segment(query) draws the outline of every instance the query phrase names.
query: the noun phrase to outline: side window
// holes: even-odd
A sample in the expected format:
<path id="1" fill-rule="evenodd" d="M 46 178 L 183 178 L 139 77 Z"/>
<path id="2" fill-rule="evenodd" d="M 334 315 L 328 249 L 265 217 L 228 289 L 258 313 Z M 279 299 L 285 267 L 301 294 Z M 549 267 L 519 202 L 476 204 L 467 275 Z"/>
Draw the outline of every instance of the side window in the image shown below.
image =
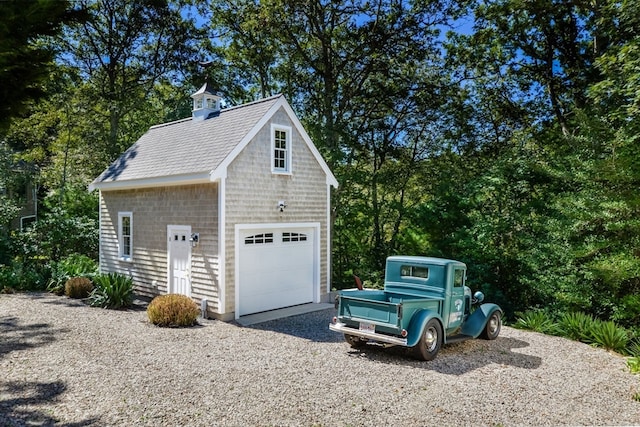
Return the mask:
<path id="1" fill-rule="evenodd" d="M 124 260 L 128 261 L 132 261 L 133 244 L 132 240 L 133 236 L 133 229 L 132 212 L 118 212 L 118 247 L 119 257 Z"/>
<path id="2" fill-rule="evenodd" d="M 291 128 L 289 127 L 277 125 L 271 125 L 271 149 L 272 153 L 271 168 L 273 173 L 286 174 L 291 173 Z"/>
<path id="3" fill-rule="evenodd" d="M 465 275 L 465 271 L 460 269 L 456 269 L 455 271 L 454 269 L 454 287 L 462 287 L 464 284 Z"/>

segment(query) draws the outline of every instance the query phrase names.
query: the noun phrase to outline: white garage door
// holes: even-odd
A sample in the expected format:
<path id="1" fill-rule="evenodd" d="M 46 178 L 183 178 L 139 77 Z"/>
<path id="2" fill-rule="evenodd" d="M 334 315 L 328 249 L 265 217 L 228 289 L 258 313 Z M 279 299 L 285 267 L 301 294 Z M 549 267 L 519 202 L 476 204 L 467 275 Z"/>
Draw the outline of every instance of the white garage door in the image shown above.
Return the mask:
<path id="1" fill-rule="evenodd" d="M 314 247 L 314 228 L 288 228 L 279 229 L 261 229 L 239 230 L 239 300 L 239 316 L 305 303 L 313 302 L 315 267 Z"/>

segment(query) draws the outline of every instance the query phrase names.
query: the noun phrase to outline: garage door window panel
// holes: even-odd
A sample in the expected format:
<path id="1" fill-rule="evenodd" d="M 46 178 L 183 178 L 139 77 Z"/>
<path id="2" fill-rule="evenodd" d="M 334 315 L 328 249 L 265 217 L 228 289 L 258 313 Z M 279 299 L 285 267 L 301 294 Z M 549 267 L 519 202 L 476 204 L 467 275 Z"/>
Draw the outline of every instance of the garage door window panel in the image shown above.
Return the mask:
<path id="1" fill-rule="evenodd" d="M 282 238 L 282 242 L 286 243 L 291 242 L 302 242 L 307 241 L 307 235 L 302 233 L 288 232 L 283 232 Z"/>
<path id="2" fill-rule="evenodd" d="M 245 244 L 249 245 L 256 244 L 266 244 L 273 243 L 274 241 L 273 237 L 273 233 L 261 233 L 263 234 L 258 234 L 250 236 L 245 237 Z"/>

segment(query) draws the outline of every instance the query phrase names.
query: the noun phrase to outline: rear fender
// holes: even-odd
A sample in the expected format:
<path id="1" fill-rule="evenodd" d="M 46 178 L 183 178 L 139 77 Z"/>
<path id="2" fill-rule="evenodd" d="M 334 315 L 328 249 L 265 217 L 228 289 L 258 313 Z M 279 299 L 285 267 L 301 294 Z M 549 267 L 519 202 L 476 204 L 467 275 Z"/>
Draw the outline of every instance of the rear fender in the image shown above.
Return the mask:
<path id="1" fill-rule="evenodd" d="M 425 326 L 430 320 L 435 318 L 443 326 L 442 320 L 436 311 L 424 309 L 415 312 L 410 321 L 407 331 L 407 347 L 413 347 L 417 345 L 420 339 Z M 444 332 L 444 327 L 442 329 Z"/>
<path id="2" fill-rule="evenodd" d="M 490 317 L 494 312 L 499 311 L 502 316 L 503 312 L 498 305 L 491 303 L 486 303 L 481 305 L 468 317 L 463 326 L 461 332 L 463 334 L 477 338 L 484 330 Z"/>

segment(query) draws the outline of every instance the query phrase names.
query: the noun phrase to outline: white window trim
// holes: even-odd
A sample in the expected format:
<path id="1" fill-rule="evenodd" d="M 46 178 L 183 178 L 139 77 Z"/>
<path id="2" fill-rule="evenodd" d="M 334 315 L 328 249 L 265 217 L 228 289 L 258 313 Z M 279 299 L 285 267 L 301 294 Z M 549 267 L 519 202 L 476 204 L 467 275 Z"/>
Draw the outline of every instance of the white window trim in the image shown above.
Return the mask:
<path id="1" fill-rule="evenodd" d="M 133 259 L 133 212 L 118 212 L 118 227 L 117 231 L 118 241 L 118 255 L 120 260 L 131 262 Z M 124 240 L 122 232 L 122 221 L 125 216 L 129 218 L 130 231 L 129 239 L 130 249 L 130 255 L 124 255 Z"/>
<path id="2" fill-rule="evenodd" d="M 273 174 L 288 175 L 292 175 L 292 166 L 291 162 L 292 158 L 292 128 L 288 126 L 281 125 L 275 124 L 271 124 L 271 150 L 270 154 L 271 170 Z M 286 155 L 285 162 L 286 160 L 286 165 L 285 169 L 276 168 L 274 164 L 275 156 L 275 131 L 284 131 L 286 134 Z"/>

